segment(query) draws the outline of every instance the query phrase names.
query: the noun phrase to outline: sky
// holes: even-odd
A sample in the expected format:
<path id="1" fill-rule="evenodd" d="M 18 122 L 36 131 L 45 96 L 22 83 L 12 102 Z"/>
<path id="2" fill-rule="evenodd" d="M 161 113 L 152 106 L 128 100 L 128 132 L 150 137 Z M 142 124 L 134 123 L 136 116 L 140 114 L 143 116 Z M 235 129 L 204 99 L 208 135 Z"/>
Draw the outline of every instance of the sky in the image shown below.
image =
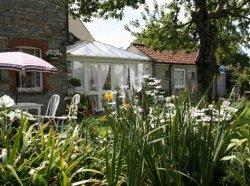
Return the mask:
<path id="1" fill-rule="evenodd" d="M 135 10 L 131 8 L 126 8 L 124 12 L 124 17 L 122 20 L 110 19 L 105 20 L 101 19 L 93 19 L 93 21 L 89 23 L 85 23 L 85 25 L 95 39 L 95 40 L 108 44 L 112 45 L 116 47 L 125 49 L 132 43 L 135 38 L 124 28 L 124 25 L 129 24 L 129 22 L 137 19 L 141 20 L 141 16 L 140 14 L 143 9 L 142 5 L 139 9 Z M 149 7 L 153 7 L 153 1 L 151 0 L 146 0 L 146 4 L 147 3 Z M 157 0 L 158 4 L 160 5 L 164 4 L 167 0 Z M 245 52 L 249 54 L 247 55 L 250 56 L 250 49 L 247 49 L 243 48 L 244 53 Z"/>
<path id="2" fill-rule="evenodd" d="M 101 19 L 93 19 L 93 21 L 89 23 L 85 23 L 85 25 L 95 39 L 95 40 L 109 44 L 115 46 L 119 48 L 126 48 L 133 42 L 134 38 L 124 27 L 124 25 L 129 24 L 129 22 L 141 18 L 140 14 L 143 9 L 142 5 L 139 9 L 135 10 L 131 8 L 126 8 L 124 12 L 124 16 L 122 20 L 110 19 L 105 20 Z M 146 0 L 146 2 L 149 7 L 153 7 L 153 1 L 151 0 Z M 160 5 L 164 4 L 167 0 L 157 0 L 157 1 Z"/>

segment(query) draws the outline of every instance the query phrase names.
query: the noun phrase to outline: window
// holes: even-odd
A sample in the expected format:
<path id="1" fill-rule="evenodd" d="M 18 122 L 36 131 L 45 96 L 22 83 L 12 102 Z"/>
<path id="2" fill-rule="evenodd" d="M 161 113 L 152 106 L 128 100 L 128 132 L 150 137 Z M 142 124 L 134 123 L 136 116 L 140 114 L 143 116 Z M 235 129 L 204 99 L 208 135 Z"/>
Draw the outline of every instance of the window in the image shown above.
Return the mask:
<path id="1" fill-rule="evenodd" d="M 185 69 L 174 69 L 174 87 L 177 88 L 185 88 L 186 84 L 186 80 Z"/>
<path id="2" fill-rule="evenodd" d="M 195 81 L 196 77 L 196 73 L 195 72 L 191 72 L 191 80 L 194 81 Z"/>
<path id="3" fill-rule="evenodd" d="M 20 77 L 19 86 L 21 89 L 19 90 L 22 90 L 22 88 L 26 88 L 30 90 L 38 90 L 42 88 L 42 80 L 41 82 L 42 78 L 42 73 L 38 72 L 27 72 L 25 73 L 20 73 Z"/>
<path id="4" fill-rule="evenodd" d="M 79 79 L 81 83 L 81 86 L 77 88 L 83 89 L 85 88 L 84 75 L 85 75 L 84 72 L 84 63 L 82 62 L 74 61 L 73 64 L 73 77 Z"/>
<path id="5" fill-rule="evenodd" d="M 42 83 L 43 77 L 41 72 L 22 72 L 20 73 L 19 74 L 19 91 L 42 91 L 43 85 L 43 81 Z M 32 47 L 20 46 L 16 47 L 16 48 L 25 53 L 33 55 L 38 57 L 41 58 L 41 49 Z"/>
<path id="6" fill-rule="evenodd" d="M 41 49 L 33 47 L 19 46 L 15 48 L 19 49 L 19 51 L 29 54 L 33 55 L 40 58 L 42 57 L 41 54 Z"/>
<path id="7" fill-rule="evenodd" d="M 168 71 L 165 71 L 165 79 L 169 79 L 170 77 L 170 71 L 166 70 Z"/>
<path id="8" fill-rule="evenodd" d="M 0 70 L 0 80 L 7 80 L 8 79 L 9 75 L 7 70 Z"/>

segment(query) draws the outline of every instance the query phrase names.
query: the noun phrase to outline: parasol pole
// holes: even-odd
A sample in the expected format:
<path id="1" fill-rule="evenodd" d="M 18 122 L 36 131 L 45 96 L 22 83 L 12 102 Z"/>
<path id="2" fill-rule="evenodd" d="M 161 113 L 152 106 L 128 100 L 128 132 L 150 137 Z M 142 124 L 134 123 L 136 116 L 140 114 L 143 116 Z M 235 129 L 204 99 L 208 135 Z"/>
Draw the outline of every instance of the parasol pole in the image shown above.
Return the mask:
<path id="1" fill-rule="evenodd" d="M 16 71 L 16 86 L 15 99 L 16 105 L 18 101 L 18 91 L 19 77 L 19 73 L 20 72 Z"/>

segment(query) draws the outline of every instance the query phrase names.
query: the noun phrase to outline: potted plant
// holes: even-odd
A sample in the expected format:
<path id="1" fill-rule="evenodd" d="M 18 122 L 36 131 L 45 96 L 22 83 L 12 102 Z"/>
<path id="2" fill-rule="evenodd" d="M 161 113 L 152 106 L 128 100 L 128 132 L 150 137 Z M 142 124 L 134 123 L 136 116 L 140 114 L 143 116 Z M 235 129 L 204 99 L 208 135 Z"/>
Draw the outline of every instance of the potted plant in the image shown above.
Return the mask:
<path id="1" fill-rule="evenodd" d="M 69 83 L 73 88 L 80 87 L 81 86 L 81 82 L 79 78 L 72 77 L 69 81 Z"/>
<path id="2" fill-rule="evenodd" d="M 55 49 L 56 50 L 49 49 L 45 54 L 48 59 L 51 60 L 58 60 L 62 55 L 62 54 L 59 50 Z"/>

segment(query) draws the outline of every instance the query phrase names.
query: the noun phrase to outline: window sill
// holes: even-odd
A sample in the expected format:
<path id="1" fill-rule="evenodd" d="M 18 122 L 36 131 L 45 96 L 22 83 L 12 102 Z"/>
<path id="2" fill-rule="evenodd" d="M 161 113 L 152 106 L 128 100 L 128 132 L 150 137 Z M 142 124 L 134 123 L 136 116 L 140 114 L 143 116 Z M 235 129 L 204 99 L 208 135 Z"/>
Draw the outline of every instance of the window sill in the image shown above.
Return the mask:
<path id="1" fill-rule="evenodd" d="M 0 79 L 0 84 L 4 84 L 9 83 L 9 80 L 5 79 Z"/>
<path id="2" fill-rule="evenodd" d="M 35 95 L 46 94 L 49 92 L 45 91 L 19 91 L 18 94 L 21 95 Z"/>

